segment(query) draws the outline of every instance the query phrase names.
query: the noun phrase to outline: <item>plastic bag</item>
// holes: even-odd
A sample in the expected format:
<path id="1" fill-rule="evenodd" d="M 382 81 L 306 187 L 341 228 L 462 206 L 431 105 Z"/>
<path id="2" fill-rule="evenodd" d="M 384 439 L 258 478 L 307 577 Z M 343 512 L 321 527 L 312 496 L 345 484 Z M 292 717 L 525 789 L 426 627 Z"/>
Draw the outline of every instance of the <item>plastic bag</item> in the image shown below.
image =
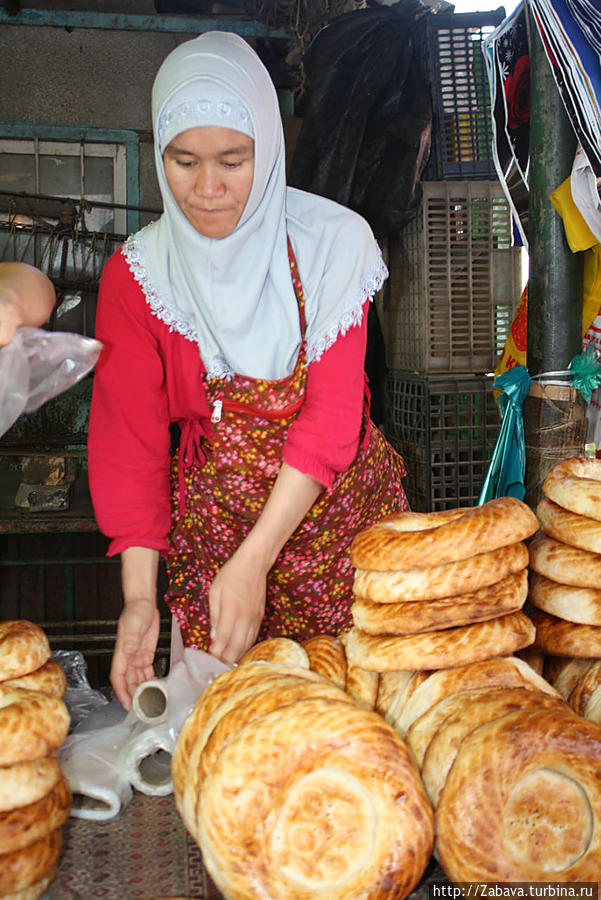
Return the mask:
<path id="1" fill-rule="evenodd" d="M 22 413 L 33 412 L 46 402 L 74 385 L 93 369 L 99 356 L 102 345 L 99 341 L 71 332 L 51 332 L 38 328 L 25 326 L 18 329 L 10 344 L 0 348 L 0 437 L 8 430 Z"/>
<path id="2" fill-rule="evenodd" d="M 75 730 L 82 721 L 89 721 L 93 713 L 106 707 L 110 703 L 102 692 L 91 687 L 87 675 L 87 664 L 81 651 L 74 651 L 57 649 L 52 654 L 52 659 L 59 663 L 65 672 L 66 680 L 66 690 L 63 698 L 70 716 L 70 731 Z"/>
<path id="3" fill-rule="evenodd" d="M 107 705 L 100 704 L 87 719 L 83 719 L 58 750 L 59 760 L 70 785 L 73 796 L 71 816 L 97 820 L 116 818 L 133 797 L 132 786 L 148 795 L 161 796 L 172 792 L 171 759 L 180 729 L 197 699 L 215 676 L 232 667 L 201 651 L 186 647 L 183 660 L 175 664 L 165 678 L 149 680 L 137 688 L 128 714 L 116 699 Z"/>

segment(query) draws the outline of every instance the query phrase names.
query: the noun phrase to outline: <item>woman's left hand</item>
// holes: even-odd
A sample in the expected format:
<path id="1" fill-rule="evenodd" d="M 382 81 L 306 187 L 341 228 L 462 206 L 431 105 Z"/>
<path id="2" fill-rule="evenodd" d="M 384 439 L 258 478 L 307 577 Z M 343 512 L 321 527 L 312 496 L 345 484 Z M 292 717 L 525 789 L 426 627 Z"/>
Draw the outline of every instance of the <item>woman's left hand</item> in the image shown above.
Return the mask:
<path id="1" fill-rule="evenodd" d="M 264 614 L 265 606 L 267 571 L 253 560 L 245 544 L 242 544 L 216 576 L 209 591 L 209 604 L 211 624 L 211 643 L 209 649 L 210 653 L 228 663 L 234 663 L 255 643 Z"/>

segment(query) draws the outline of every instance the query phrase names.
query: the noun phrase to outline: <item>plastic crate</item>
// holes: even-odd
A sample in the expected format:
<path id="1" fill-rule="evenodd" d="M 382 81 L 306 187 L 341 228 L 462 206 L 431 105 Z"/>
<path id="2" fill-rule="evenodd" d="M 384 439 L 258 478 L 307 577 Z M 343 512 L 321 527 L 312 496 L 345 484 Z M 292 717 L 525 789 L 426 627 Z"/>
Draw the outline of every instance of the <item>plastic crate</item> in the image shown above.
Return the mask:
<path id="1" fill-rule="evenodd" d="M 494 370 L 510 329 L 521 292 L 521 266 L 520 249 L 512 246 L 512 219 L 508 202 L 499 182 L 423 182 L 422 202 L 415 218 L 400 232 L 388 238 L 390 276 L 386 288 L 383 317 L 387 364 L 390 368 L 421 373 L 484 373 Z"/>
<path id="2" fill-rule="evenodd" d="M 408 471 L 404 485 L 411 508 L 417 511 L 427 512 L 476 505 L 500 427 L 500 418 L 492 390 L 493 376 L 437 377 L 416 376 L 410 373 L 391 371 L 387 381 L 388 407 L 386 430 L 389 440 L 403 457 Z"/>
<path id="3" fill-rule="evenodd" d="M 493 141 L 490 89 L 482 47 L 483 40 L 504 18 L 503 7 L 493 11 L 474 13 L 425 15 L 415 30 L 416 57 L 421 60 L 422 72 L 430 89 L 433 113 L 432 146 L 430 159 L 424 176 L 425 180 L 438 180 L 497 177 L 492 149 Z"/>

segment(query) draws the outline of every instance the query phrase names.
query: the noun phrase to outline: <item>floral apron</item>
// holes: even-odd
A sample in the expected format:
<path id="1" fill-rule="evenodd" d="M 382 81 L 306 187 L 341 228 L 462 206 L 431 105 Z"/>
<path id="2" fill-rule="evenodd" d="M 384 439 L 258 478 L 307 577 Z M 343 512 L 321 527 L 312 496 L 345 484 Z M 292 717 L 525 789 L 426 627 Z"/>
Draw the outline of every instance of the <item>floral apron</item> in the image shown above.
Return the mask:
<path id="1" fill-rule="evenodd" d="M 287 432 L 303 404 L 306 379 L 305 300 L 293 252 L 289 242 L 290 269 L 299 308 L 302 341 L 294 371 L 283 379 L 272 381 L 236 375 L 230 380 L 214 379 L 206 382 L 207 396 L 214 411 L 212 433 L 206 435 L 197 421 L 183 423 L 179 452 L 174 457 L 172 469 L 173 517 L 166 563 L 170 585 L 165 598 L 182 632 L 184 644 L 207 650 L 209 643 L 208 591 L 215 576 L 250 531 L 263 508 L 280 469 Z M 348 548 L 355 534 L 386 515 L 409 507 L 400 481 L 405 474 L 404 463 L 364 413 L 359 449 L 352 465 L 324 490 L 283 548 L 268 575 L 265 616 L 257 640 L 283 635 L 301 640 L 319 633 L 338 633 L 351 625 L 353 569 Z"/>

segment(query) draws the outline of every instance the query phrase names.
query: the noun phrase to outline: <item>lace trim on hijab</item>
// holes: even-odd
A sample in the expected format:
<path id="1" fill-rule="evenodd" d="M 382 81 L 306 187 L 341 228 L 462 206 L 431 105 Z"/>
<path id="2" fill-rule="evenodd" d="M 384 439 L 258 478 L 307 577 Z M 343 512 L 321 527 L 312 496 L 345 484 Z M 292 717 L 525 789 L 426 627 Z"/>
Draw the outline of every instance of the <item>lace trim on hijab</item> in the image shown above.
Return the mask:
<path id="1" fill-rule="evenodd" d="M 192 342 L 198 343 L 197 332 L 192 322 L 175 309 L 161 297 L 155 285 L 153 284 L 143 258 L 144 254 L 140 243 L 137 239 L 139 232 L 128 237 L 122 247 L 122 252 L 135 280 L 140 286 L 150 309 L 151 313 L 168 326 L 171 332 L 176 332 Z M 217 356 L 205 364 L 208 378 L 231 378 L 234 374 L 222 357 Z"/>
<path id="2" fill-rule="evenodd" d="M 360 296 L 342 312 L 341 318 L 334 324 L 314 336 L 307 348 L 307 363 L 318 361 L 326 350 L 332 346 L 340 335 L 344 335 L 352 327 L 361 323 L 363 316 L 363 307 L 367 298 L 372 300 L 375 293 L 381 288 L 389 273 L 380 252 L 372 268 L 365 273 L 361 283 Z"/>

